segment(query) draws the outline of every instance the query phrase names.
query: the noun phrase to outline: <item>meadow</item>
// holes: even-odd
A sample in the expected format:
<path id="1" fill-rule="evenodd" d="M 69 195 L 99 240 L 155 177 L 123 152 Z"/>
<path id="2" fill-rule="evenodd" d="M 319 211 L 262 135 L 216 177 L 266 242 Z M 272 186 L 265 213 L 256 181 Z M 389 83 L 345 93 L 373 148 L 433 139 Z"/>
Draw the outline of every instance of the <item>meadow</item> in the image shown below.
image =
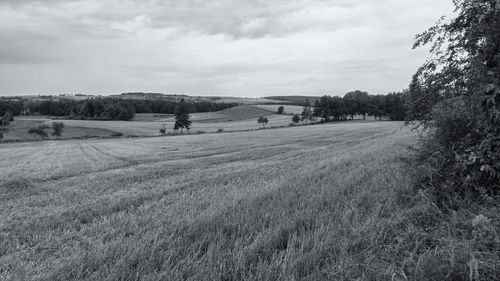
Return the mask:
<path id="1" fill-rule="evenodd" d="M 44 124 L 51 127 L 52 122 L 63 122 L 65 126 L 61 139 L 97 137 L 102 138 L 109 137 L 114 134 L 119 133 L 125 136 L 160 136 L 159 130 L 165 126 L 168 133 L 174 133 L 173 129 L 175 121 L 173 115 L 148 113 L 141 113 L 136 115 L 133 121 L 113 121 L 91 120 L 72 120 L 47 116 L 18 116 L 11 124 L 5 136 L 5 140 L 10 141 L 17 141 L 36 140 L 40 137 L 27 134 L 28 129 Z M 258 116 L 266 116 L 270 122 L 265 126 L 271 128 L 288 126 L 292 122 L 290 116 L 276 114 L 276 112 L 265 108 L 261 108 L 257 105 L 247 105 L 243 106 L 239 106 L 215 112 L 197 113 L 190 113 L 190 119 L 192 122 L 191 133 L 213 133 L 221 129 L 226 132 L 231 131 L 237 131 L 256 130 L 263 127 L 257 123 Z M 56 138 L 52 136 L 48 137 L 52 139 Z"/>
<path id="2" fill-rule="evenodd" d="M 409 172 L 404 160 L 408 153 L 407 147 L 416 137 L 399 122 L 347 122 L 343 123 L 221 134 L 189 135 L 158 138 L 100 139 L 0 144 L 0 280 L 310 280 L 353 279 L 375 275 L 386 279 L 400 271 L 393 264 L 397 247 L 392 240 L 398 237 L 397 225 L 407 223 L 398 201 L 410 188 Z"/>

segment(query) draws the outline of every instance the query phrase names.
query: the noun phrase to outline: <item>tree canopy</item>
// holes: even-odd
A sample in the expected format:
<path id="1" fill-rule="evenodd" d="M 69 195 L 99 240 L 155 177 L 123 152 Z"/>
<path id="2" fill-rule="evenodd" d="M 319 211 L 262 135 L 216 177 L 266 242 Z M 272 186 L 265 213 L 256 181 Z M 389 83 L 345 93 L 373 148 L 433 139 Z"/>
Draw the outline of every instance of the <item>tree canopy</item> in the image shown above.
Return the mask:
<path id="1" fill-rule="evenodd" d="M 184 99 L 182 98 L 179 103 L 175 109 L 174 116 L 175 114 L 175 119 L 174 130 L 176 131 L 180 129 L 181 129 L 181 135 L 182 133 L 184 128 L 189 131 L 192 122 L 188 119 L 190 118 L 189 114 L 188 107 Z"/>
<path id="2" fill-rule="evenodd" d="M 432 57 L 420 68 L 413 78 L 407 100 L 409 119 L 418 121 L 432 132 L 426 147 L 437 161 L 436 174 L 428 183 L 442 191 L 453 185 L 455 193 L 463 194 L 472 192 L 478 194 L 500 192 L 500 31 L 500 0 L 455 0 L 457 17 L 447 22 L 443 19 L 427 31 L 417 36 L 415 47 L 430 45 Z"/>

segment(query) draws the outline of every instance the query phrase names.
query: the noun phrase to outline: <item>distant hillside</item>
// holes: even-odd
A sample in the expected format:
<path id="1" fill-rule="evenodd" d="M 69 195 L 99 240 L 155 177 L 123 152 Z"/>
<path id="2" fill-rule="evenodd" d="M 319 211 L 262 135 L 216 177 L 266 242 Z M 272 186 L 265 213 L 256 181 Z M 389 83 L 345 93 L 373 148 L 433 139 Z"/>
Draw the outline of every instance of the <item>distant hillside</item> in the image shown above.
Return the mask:
<path id="1" fill-rule="evenodd" d="M 303 105 L 305 102 L 307 98 L 312 105 L 315 101 L 320 99 L 322 97 L 318 96 L 268 96 L 270 97 L 265 97 L 265 99 L 282 101 L 285 102 L 296 105 Z"/>

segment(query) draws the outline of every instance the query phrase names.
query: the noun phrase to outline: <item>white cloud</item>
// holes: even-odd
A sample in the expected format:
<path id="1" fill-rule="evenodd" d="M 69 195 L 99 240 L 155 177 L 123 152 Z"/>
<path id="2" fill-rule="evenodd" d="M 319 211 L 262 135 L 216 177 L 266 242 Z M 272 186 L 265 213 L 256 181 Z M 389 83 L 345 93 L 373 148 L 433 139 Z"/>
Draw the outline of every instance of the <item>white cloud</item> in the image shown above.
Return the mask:
<path id="1" fill-rule="evenodd" d="M 0 2 L 0 95 L 27 93 L 115 93 L 125 91 L 157 91 L 207 95 L 260 96 L 271 94 L 342 94 L 349 90 L 360 89 L 382 93 L 406 87 L 414 71 L 423 62 L 426 55 L 423 50 L 411 50 L 414 35 L 432 25 L 437 18 L 451 11 L 451 0 L 365 0 L 333 0 L 329 1 L 297 0 L 263 1 L 223 0 L 205 1 L 197 0 L 143 1 L 135 0 L 83 1 L 6 1 Z"/>

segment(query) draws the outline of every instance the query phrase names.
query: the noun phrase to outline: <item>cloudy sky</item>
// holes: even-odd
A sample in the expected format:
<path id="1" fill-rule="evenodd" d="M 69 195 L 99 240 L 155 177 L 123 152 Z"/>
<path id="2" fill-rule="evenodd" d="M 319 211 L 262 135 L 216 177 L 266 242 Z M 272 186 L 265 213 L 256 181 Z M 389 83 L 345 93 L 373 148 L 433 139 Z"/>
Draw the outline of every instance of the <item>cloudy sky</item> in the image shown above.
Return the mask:
<path id="1" fill-rule="evenodd" d="M 404 89 L 418 66 L 422 64 L 427 56 L 426 50 L 411 50 L 414 35 L 431 26 L 439 17 L 452 11 L 452 0 L 214 0 L 0 0 L 0 95 L 81 93 L 88 94 L 110 94 L 135 91 L 187 94 L 259 97 L 270 95 L 341 95 L 350 90 L 360 89 L 375 94 Z"/>

